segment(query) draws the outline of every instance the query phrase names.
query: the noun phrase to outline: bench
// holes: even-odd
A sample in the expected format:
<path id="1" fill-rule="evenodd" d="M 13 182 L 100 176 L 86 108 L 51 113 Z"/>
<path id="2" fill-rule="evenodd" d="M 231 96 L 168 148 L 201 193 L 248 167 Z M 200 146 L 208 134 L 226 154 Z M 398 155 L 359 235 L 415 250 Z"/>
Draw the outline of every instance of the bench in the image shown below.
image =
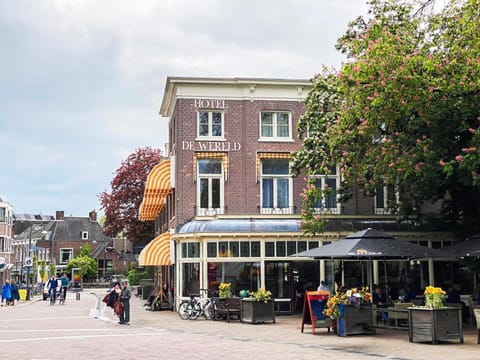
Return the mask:
<path id="1" fill-rule="evenodd" d="M 227 322 L 230 322 L 231 316 L 234 315 L 240 320 L 241 318 L 241 303 L 242 299 L 238 297 L 230 297 L 223 299 L 218 299 L 218 298 L 214 300 L 214 314 L 213 319 L 216 320 L 218 315 L 220 317 L 226 318 Z"/>
<path id="2" fill-rule="evenodd" d="M 480 308 L 474 308 L 473 311 L 474 314 L 477 331 L 477 344 L 480 344 Z"/>

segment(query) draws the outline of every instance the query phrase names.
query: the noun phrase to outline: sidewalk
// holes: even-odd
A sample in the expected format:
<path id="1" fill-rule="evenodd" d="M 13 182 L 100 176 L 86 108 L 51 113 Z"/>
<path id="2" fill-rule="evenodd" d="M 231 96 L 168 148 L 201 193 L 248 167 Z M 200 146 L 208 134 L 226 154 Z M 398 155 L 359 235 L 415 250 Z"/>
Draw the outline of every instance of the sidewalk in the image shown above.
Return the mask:
<path id="1" fill-rule="evenodd" d="M 131 326 L 136 327 L 162 329 L 172 332 L 199 334 L 213 337 L 212 341 L 219 342 L 223 338 L 245 342 L 260 342 L 272 344 L 289 344 L 322 350 L 333 350 L 343 353 L 370 355 L 376 357 L 394 359 L 414 359 L 423 360 L 428 357 L 436 360 L 469 359 L 476 360 L 480 358 L 480 345 L 476 344 L 477 339 L 476 332 L 470 324 L 464 324 L 464 345 L 457 342 L 447 342 L 434 345 L 427 343 L 410 343 L 408 339 L 408 330 L 378 329 L 375 335 L 363 335 L 340 337 L 326 331 L 328 329 L 316 329 L 314 336 L 310 325 L 305 324 L 304 333 L 301 332 L 301 315 L 278 315 L 275 324 L 245 324 L 235 320 L 230 322 L 206 320 L 202 318 L 195 320 L 181 320 L 176 312 L 168 311 L 147 311 L 144 307 L 145 300 L 133 296 L 131 300 Z M 106 308 L 104 312 L 106 321 L 117 322 L 118 318 L 114 317 L 112 308 Z M 104 292 L 95 289 L 83 291 L 98 293 L 101 299 Z"/>

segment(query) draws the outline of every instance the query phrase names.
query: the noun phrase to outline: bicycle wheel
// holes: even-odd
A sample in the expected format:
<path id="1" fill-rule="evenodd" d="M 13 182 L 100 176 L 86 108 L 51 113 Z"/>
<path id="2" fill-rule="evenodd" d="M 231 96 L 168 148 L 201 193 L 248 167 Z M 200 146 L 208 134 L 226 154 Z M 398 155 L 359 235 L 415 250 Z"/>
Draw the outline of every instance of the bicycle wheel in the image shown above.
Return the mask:
<path id="1" fill-rule="evenodd" d="M 179 305 L 178 312 L 179 316 L 182 320 L 186 320 L 190 318 L 190 315 L 192 311 L 192 307 L 190 302 L 188 301 L 184 301 Z"/>
<path id="2" fill-rule="evenodd" d="M 202 312 L 201 306 L 200 303 L 196 302 L 194 303 L 190 303 L 190 307 L 191 311 L 190 310 L 190 315 L 189 319 L 194 320 L 195 320 L 199 317 Z"/>
<path id="3" fill-rule="evenodd" d="M 210 300 L 209 302 L 205 304 L 203 311 L 203 315 L 206 320 L 211 320 L 213 317 L 213 304 Z"/>

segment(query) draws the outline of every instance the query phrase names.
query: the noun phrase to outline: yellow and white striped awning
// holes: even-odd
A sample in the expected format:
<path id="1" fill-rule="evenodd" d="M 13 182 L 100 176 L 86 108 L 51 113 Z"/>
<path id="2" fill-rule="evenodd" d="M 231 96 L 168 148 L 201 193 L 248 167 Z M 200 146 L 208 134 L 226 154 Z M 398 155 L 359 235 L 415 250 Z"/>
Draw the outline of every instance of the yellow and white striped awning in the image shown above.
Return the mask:
<path id="1" fill-rule="evenodd" d="M 291 154 L 288 152 L 257 152 L 256 164 L 257 182 L 259 178 L 261 173 L 261 163 L 262 159 L 290 159 Z"/>
<path id="2" fill-rule="evenodd" d="M 155 220 L 158 214 L 165 206 L 165 198 L 171 193 L 170 168 L 170 159 L 164 159 L 152 169 L 148 175 L 143 198 L 140 208 L 139 215 L 139 219 L 144 221 L 149 220 Z"/>
<path id="3" fill-rule="evenodd" d="M 197 159 L 221 159 L 222 161 L 223 168 L 224 172 L 224 178 L 226 182 L 228 175 L 228 167 L 229 165 L 228 156 L 226 152 L 195 152 L 194 155 L 193 173 L 195 177 L 197 174 Z"/>
<path id="4" fill-rule="evenodd" d="M 170 265 L 172 264 L 170 254 L 170 232 L 165 232 L 154 239 L 143 248 L 139 255 L 139 260 L 138 262 L 140 266 L 155 266 Z"/>

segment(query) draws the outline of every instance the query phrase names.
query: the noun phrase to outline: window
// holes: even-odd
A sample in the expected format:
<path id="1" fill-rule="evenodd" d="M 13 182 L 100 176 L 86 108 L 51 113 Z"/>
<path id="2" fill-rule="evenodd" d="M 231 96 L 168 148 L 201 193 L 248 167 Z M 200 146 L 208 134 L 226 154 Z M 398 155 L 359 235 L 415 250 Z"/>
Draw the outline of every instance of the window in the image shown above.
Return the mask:
<path id="1" fill-rule="evenodd" d="M 398 192 L 395 191 L 395 187 L 392 185 L 381 184 L 377 186 L 375 196 L 375 214 L 391 214 L 394 209 L 398 203 L 399 199 Z"/>
<path id="2" fill-rule="evenodd" d="M 210 215 L 223 214 L 224 192 L 223 168 L 221 159 L 199 159 L 198 162 L 197 200 L 198 208 L 197 215 L 203 216 Z"/>
<path id="3" fill-rule="evenodd" d="M 0 223 L 5 223 L 6 221 L 6 209 L 4 208 L 0 208 Z"/>
<path id="4" fill-rule="evenodd" d="M 319 189 L 323 190 L 322 196 L 316 201 L 315 206 L 316 213 L 327 212 L 336 214 L 340 214 L 340 205 L 337 199 L 337 192 L 340 185 L 340 181 L 339 172 L 336 167 L 331 167 L 329 175 L 319 175 L 315 176 L 315 187 Z"/>
<path id="5" fill-rule="evenodd" d="M 277 140 L 291 140 L 292 138 L 291 131 L 291 118 L 290 113 L 286 112 L 262 112 L 260 115 L 260 139 Z"/>
<path id="6" fill-rule="evenodd" d="M 262 159 L 261 170 L 261 200 L 262 208 L 261 213 L 272 214 L 289 214 L 293 213 L 293 209 L 291 205 L 293 201 L 291 187 L 292 189 L 292 178 L 289 174 L 289 159 Z"/>
<path id="7" fill-rule="evenodd" d="M 0 252 L 8 252 L 7 245 L 7 238 L 5 237 L 0 237 Z"/>
<path id="8" fill-rule="evenodd" d="M 198 242 L 189 242 L 187 243 L 182 243 L 181 246 L 181 257 L 184 258 L 196 258 L 200 257 L 200 243 Z"/>
<path id="9" fill-rule="evenodd" d="M 198 137 L 215 138 L 224 138 L 224 133 L 223 129 L 224 127 L 224 117 L 222 112 L 204 111 L 198 111 Z"/>
<path id="10" fill-rule="evenodd" d="M 60 251 L 60 263 L 63 264 L 68 263 L 73 257 L 73 249 L 71 248 L 61 248 Z"/>
<path id="11" fill-rule="evenodd" d="M 88 231 L 82 231 L 82 240 L 88 240 Z"/>

